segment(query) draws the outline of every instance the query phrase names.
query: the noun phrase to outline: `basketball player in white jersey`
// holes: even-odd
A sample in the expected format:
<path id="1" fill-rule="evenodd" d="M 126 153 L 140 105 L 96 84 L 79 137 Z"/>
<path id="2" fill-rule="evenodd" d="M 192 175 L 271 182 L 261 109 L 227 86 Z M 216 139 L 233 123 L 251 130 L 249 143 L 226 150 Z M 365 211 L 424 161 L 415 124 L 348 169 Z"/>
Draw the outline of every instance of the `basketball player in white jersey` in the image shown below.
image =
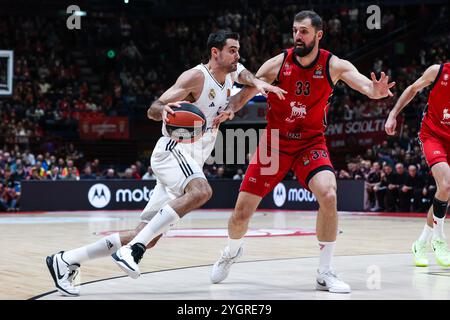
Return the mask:
<path id="1" fill-rule="evenodd" d="M 59 292 L 65 295 L 79 295 L 79 287 L 74 285 L 74 279 L 82 262 L 103 256 L 112 255 L 114 262 L 133 278 L 139 277 L 140 273 L 138 264 L 147 248 L 154 246 L 163 233 L 175 225 L 179 219 L 191 211 L 200 207 L 211 198 L 212 191 L 201 168 L 214 147 L 218 128 L 213 128 L 214 119 L 220 115 L 220 122 L 227 120 L 227 113 L 232 117 L 232 113 L 225 110 L 228 102 L 232 86 L 235 81 L 245 85 L 256 87 L 264 96 L 269 92 L 275 93 L 280 99 L 284 99 L 284 91 L 256 78 L 239 63 L 239 34 L 219 30 L 209 36 L 207 44 L 209 55 L 208 64 L 201 64 L 181 74 L 174 85 L 150 106 L 147 114 L 150 119 L 163 122 L 162 131 L 163 135 L 158 141 L 151 156 L 151 165 L 157 180 L 153 195 L 141 215 L 142 221 L 134 232 L 123 234 L 116 233 L 105 237 L 92 244 L 66 252 L 62 251 L 47 258 L 47 264 Z M 205 134 L 192 144 L 178 143 L 169 137 L 163 121 L 167 120 L 167 113 L 174 113 L 173 108 L 179 107 L 181 101 L 191 102 L 204 113 L 207 125 Z"/>

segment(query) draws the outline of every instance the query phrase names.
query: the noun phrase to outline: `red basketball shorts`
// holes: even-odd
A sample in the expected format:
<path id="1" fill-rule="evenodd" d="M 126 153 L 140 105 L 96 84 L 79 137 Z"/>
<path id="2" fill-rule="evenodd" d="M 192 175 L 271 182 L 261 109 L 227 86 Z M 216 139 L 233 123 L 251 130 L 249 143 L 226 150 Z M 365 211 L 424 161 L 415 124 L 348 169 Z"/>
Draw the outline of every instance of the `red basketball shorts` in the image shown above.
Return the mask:
<path id="1" fill-rule="evenodd" d="M 445 141 L 423 132 L 418 135 L 420 140 L 422 149 L 427 162 L 430 169 L 434 165 L 440 162 L 446 162 L 450 164 L 450 142 L 445 143 Z"/>
<path id="2" fill-rule="evenodd" d="M 324 138 L 320 137 L 317 142 L 305 144 L 305 148 L 299 148 L 294 152 L 289 153 L 272 149 L 266 146 L 264 142 L 261 142 L 251 160 L 240 188 L 240 190 L 263 197 L 273 189 L 286 175 L 290 169 L 292 169 L 300 184 L 309 191 L 308 183 L 315 174 L 326 169 L 335 172 L 331 163 L 327 147 Z"/>

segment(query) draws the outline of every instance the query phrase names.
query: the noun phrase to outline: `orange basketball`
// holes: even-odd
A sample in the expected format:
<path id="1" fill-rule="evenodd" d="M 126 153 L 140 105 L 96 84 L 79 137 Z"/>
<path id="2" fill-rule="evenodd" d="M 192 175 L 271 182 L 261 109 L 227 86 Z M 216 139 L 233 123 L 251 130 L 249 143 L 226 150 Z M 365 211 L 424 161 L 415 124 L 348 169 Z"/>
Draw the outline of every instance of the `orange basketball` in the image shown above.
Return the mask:
<path id="1" fill-rule="evenodd" d="M 206 119 L 204 115 L 199 108 L 192 104 L 188 103 L 181 103 L 179 108 L 175 107 L 173 109 L 175 113 L 167 115 L 168 119 L 166 122 L 166 129 L 172 139 L 176 140 L 178 142 L 189 143 L 193 142 L 199 138 L 204 132 L 206 128 Z"/>

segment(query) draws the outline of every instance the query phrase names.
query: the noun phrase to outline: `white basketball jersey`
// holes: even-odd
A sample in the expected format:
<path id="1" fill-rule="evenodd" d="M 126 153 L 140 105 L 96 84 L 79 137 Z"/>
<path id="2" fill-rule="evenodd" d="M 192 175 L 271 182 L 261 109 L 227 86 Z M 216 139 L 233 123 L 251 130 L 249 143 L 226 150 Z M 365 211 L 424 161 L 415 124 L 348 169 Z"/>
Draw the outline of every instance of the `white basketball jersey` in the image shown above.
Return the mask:
<path id="1" fill-rule="evenodd" d="M 206 119 L 206 131 L 200 139 L 193 143 L 179 143 L 178 145 L 191 155 L 200 166 L 202 166 L 209 156 L 214 148 L 217 135 L 218 129 L 213 130 L 212 127 L 214 118 L 222 111 L 226 108 L 231 94 L 232 87 L 240 72 L 246 68 L 239 64 L 238 63 L 237 71 L 232 73 L 227 74 L 224 84 L 222 85 L 215 79 L 208 69 L 206 65 L 200 64 L 192 69 L 200 70 L 204 75 L 204 83 L 202 91 L 197 101 L 192 103 L 202 111 Z M 169 137 L 165 127 L 165 124 L 163 123 L 162 131 L 163 135 Z"/>

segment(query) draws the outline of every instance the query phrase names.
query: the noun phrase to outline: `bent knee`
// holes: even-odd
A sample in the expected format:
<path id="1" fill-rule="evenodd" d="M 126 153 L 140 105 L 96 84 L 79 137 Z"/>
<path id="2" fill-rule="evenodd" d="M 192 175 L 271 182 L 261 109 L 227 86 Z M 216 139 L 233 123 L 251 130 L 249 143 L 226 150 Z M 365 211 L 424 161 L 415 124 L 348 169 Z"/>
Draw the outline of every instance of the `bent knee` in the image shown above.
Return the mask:
<path id="1" fill-rule="evenodd" d="M 450 180 L 445 179 L 441 184 L 439 187 L 441 193 L 447 194 L 450 199 Z"/>
<path id="2" fill-rule="evenodd" d="M 210 185 L 209 185 L 207 181 L 203 182 L 205 183 L 199 183 L 196 188 L 192 191 L 192 195 L 195 201 L 199 203 L 203 204 L 209 200 L 212 196 L 212 189 Z"/>

